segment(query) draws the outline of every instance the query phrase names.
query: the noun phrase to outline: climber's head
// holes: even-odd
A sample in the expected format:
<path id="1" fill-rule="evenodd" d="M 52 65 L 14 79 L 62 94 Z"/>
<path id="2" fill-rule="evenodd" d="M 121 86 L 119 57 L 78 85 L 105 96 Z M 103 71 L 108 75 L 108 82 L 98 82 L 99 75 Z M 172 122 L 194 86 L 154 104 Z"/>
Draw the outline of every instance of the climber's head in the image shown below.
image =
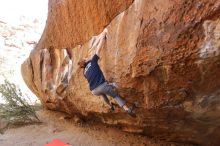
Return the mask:
<path id="1" fill-rule="evenodd" d="M 81 59 L 78 63 L 79 67 L 81 68 L 85 68 L 86 64 L 86 60 L 85 59 Z"/>

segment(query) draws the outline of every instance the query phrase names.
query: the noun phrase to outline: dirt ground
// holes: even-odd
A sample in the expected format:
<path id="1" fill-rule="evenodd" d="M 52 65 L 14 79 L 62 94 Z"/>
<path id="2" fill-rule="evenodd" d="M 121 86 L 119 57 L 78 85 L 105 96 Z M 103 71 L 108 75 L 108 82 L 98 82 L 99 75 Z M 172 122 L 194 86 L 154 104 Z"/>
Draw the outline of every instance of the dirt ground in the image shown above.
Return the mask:
<path id="1" fill-rule="evenodd" d="M 55 112 L 44 110 L 39 110 L 38 114 L 43 123 L 39 124 L 29 125 L 17 128 L 11 128 L 6 131 L 3 135 L 0 135 L 0 146 L 42 146 L 54 139 L 59 139 L 66 143 L 70 144 L 72 146 L 170 146 L 170 145 L 174 146 L 174 144 L 170 144 L 159 141 L 153 140 L 143 136 L 131 134 L 122 131 L 116 128 L 111 128 L 106 126 L 100 125 L 83 124 L 79 122 L 77 123 L 77 119 L 69 120 L 65 119 L 63 114 Z"/>

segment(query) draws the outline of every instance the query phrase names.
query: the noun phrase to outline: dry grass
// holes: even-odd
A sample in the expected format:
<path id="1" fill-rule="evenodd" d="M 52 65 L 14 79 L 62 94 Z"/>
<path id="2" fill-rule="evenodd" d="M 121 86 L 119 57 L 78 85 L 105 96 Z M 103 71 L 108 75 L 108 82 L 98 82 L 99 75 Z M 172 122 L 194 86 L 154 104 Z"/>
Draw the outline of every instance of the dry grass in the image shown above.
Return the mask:
<path id="1" fill-rule="evenodd" d="M 33 123 L 40 122 L 40 121 L 36 114 L 35 106 L 29 104 L 27 100 L 23 98 L 24 96 L 21 91 L 19 87 L 18 87 L 13 83 L 12 83 L 7 80 L 5 80 L 3 84 L 0 84 L 0 94 L 3 99 L 4 99 L 5 103 L 5 104 L 0 105 L 0 118 L 4 119 L 8 124 L 6 125 L 21 125 Z"/>

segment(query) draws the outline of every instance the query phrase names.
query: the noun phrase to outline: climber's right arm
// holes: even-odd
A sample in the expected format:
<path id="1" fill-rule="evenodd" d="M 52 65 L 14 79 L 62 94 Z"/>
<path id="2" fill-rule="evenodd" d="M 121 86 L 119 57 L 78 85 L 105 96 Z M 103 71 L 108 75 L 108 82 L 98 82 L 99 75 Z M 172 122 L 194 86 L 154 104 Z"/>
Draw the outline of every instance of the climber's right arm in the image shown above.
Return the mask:
<path id="1" fill-rule="evenodd" d="M 98 56 L 100 55 L 101 48 L 103 48 L 103 43 L 106 39 L 107 33 L 107 29 L 105 29 L 102 33 L 100 37 L 99 43 L 98 43 L 95 54 Z"/>
<path id="2" fill-rule="evenodd" d="M 103 48 L 103 42 L 105 41 L 105 37 L 101 38 L 101 39 L 96 49 L 95 55 L 96 54 L 98 56 L 100 56 L 101 48 Z"/>

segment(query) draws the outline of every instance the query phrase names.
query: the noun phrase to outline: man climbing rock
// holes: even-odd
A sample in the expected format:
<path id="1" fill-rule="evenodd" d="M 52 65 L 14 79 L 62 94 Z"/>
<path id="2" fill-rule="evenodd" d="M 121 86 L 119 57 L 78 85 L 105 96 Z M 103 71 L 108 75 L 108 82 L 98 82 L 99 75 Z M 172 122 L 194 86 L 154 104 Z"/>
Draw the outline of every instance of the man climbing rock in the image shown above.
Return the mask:
<path id="1" fill-rule="evenodd" d="M 105 29 L 98 37 L 93 39 L 91 46 L 91 50 L 95 48 L 95 55 L 91 56 L 87 58 L 82 59 L 78 64 L 80 67 L 84 69 L 84 76 L 87 80 L 89 84 L 90 90 L 91 90 L 93 95 L 100 96 L 102 96 L 105 102 L 109 107 L 110 109 L 114 110 L 114 107 L 112 103 L 111 104 L 108 98 L 107 95 L 113 97 L 114 99 L 120 107 L 122 107 L 125 111 L 131 115 L 134 115 L 134 112 L 132 107 L 128 107 L 126 104 L 126 103 L 118 94 L 115 89 L 115 86 L 107 82 L 99 66 L 98 62 L 100 54 L 100 51 L 103 45 L 103 44 L 107 37 L 106 38 L 107 33 L 107 29 Z"/>

